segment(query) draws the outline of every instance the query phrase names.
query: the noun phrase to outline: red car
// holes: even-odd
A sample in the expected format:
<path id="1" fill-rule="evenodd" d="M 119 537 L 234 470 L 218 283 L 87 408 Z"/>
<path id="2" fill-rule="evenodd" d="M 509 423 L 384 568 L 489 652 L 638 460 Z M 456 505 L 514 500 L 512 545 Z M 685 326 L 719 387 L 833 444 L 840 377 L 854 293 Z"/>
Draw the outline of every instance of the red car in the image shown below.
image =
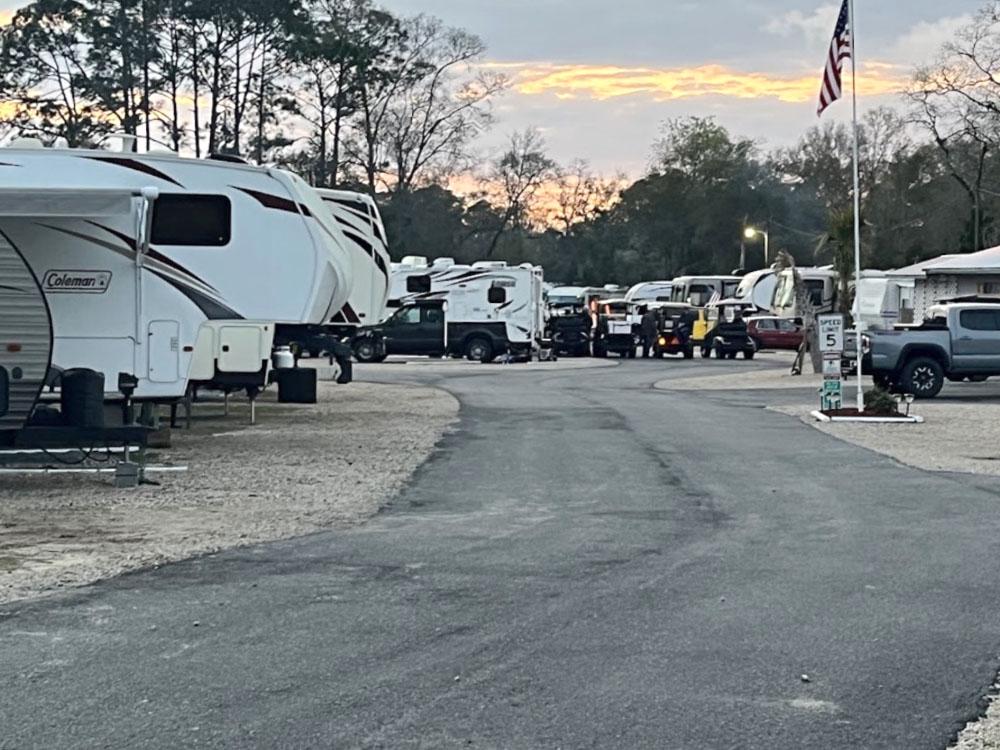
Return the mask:
<path id="1" fill-rule="evenodd" d="M 769 316 L 760 316 L 747 319 L 748 333 L 756 343 L 758 350 L 766 349 L 797 350 L 801 345 L 803 338 L 803 333 L 800 327 L 792 320 Z"/>

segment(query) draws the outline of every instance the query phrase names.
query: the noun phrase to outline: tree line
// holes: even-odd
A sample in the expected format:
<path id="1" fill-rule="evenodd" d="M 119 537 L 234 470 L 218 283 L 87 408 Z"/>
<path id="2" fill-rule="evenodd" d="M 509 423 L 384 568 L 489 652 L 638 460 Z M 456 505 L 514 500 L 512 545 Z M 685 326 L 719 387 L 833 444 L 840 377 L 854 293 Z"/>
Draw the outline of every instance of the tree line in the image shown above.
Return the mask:
<path id="1" fill-rule="evenodd" d="M 38 0 L 18 10 L 0 34 L 0 129 L 76 146 L 95 146 L 113 132 L 130 133 L 148 149 L 163 147 L 196 155 L 229 154 L 293 169 L 314 185 L 367 190 L 381 202 L 395 255 L 452 256 L 461 261 L 489 258 L 542 263 L 551 279 L 589 283 L 626 282 L 691 273 L 720 273 L 763 266 L 762 247 L 743 238 L 746 225 L 768 230 L 773 252 L 788 250 L 803 264 L 851 265 L 853 211 L 850 128 L 832 123 L 814 127 L 791 147 L 771 149 L 732 133 L 713 119 L 690 117 L 664 123 L 646 174 L 636 181 L 598 175 L 584 161 L 558 165 L 534 129 L 512 134 L 505 149 L 490 160 L 477 153 L 480 138 L 494 123 L 493 104 L 510 82 L 481 64 L 487 51 L 481 39 L 432 17 L 399 17 L 366 0 Z M 898 267 L 946 252 L 968 252 L 1000 244 L 1000 167 L 1000 0 L 992 0 L 931 61 L 917 69 L 898 106 L 867 112 L 860 130 L 864 262 L 871 268 Z M 451 187 L 458 177 L 465 187 L 460 194 Z"/>

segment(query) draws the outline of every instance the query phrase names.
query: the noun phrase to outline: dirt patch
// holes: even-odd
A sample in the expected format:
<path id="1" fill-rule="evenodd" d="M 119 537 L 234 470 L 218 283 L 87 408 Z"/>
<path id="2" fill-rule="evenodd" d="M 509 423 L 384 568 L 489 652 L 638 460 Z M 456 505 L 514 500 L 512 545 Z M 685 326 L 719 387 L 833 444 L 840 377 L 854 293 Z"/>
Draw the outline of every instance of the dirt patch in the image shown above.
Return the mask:
<path id="1" fill-rule="evenodd" d="M 357 524 L 372 516 L 401 488 L 457 418 L 458 402 L 446 392 L 431 388 L 357 383 L 343 387 L 321 382 L 318 406 L 281 406 L 268 394 L 258 404 L 258 427 L 247 426 L 247 405 L 234 401 L 229 419 L 221 419 L 221 404 L 198 405 L 192 431 L 174 431 L 174 448 L 152 452 L 152 463 L 190 467 L 186 473 L 154 475 L 163 486 L 124 491 L 115 489 L 107 478 L 76 476 L 0 477 L 0 602 L 15 600 L 225 548 L 292 537 L 328 528 Z"/>

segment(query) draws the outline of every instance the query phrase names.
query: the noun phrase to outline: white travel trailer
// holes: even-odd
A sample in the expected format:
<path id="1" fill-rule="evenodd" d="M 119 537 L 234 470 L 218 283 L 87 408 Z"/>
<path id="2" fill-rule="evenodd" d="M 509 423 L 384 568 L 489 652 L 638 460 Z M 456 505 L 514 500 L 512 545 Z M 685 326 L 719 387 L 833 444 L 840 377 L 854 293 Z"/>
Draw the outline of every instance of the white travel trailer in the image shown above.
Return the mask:
<path id="1" fill-rule="evenodd" d="M 672 299 L 673 281 L 651 281 L 637 284 L 630 288 L 625 296 L 625 300 L 629 302 L 670 302 Z"/>
<path id="2" fill-rule="evenodd" d="M 772 306 L 775 291 L 778 279 L 774 270 L 769 268 L 748 273 L 742 279 L 734 294 L 735 300 L 746 308 L 754 308 L 760 311 L 770 311 Z"/>
<path id="3" fill-rule="evenodd" d="M 673 279 L 672 302 L 690 304 L 696 307 L 704 307 L 714 300 L 728 299 L 734 295 L 742 278 L 735 276 L 684 276 Z"/>
<path id="4" fill-rule="evenodd" d="M 38 280 L 16 249 L 0 233 L 0 446 L 10 445 L 18 432 L 24 427 L 33 410 L 45 383 L 52 355 L 52 329 L 48 306 Z"/>
<path id="5" fill-rule="evenodd" d="M 398 309 L 386 322 L 372 330 L 382 345 L 354 351 L 361 361 L 380 361 L 392 354 L 433 356 L 462 355 L 476 361 L 490 361 L 503 354 L 521 358 L 531 357 L 539 349 L 544 329 L 542 294 L 544 283 L 542 270 L 532 265 L 510 266 L 502 262 L 485 262 L 463 267 L 444 260 L 420 266 L 417 258 L 404 260 L 394 271 L 392 289 L 401 291 Z"/>
<path id="6" fill-rule="evenodd" d="M 960 255 L 946 255 L 920 265 L 920 273 L 916 276 L 913 303 L 915 320 L 920 321 L 924 319 L 929 309 L 943 301 L 986 299 L 994 300 L 1000 298 L 1000 246 L 973 253 Z"/>
<path id="7" fill-rule="evenodd" d="M 4 150 L 0 167 L 0 230 L 21 253 L 40 280 L 51 311 L 54 331 L 53 365 L 59 368 L 84 367 L 104 373 L 106 390 L 113 393 L 120 373 L 137 378 L 136 399 L 168 401 L 183 397 L 190 383 L 241 389 L 264 386 L 276 323 L 305 325 L 325 322 L 346 301 L 350 282 L 346 240 L 317 194 L 300 179 L 286 172 L 226 161 L 185 159 L 172 154 L 145 154 L 45 148 L 29 139 Z"/>

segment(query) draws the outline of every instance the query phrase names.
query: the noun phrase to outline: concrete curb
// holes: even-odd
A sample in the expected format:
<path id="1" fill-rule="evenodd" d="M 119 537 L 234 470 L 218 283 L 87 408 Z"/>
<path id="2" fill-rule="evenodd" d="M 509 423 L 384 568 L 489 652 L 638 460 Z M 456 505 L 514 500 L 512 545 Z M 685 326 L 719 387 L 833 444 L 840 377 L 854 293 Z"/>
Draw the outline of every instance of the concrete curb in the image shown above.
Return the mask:
<path id="1" fill-rule="evenodd" d="M 924 424 L 924 417 L 916 416 L 884 417 L 830 417 L 817 410 L 810 413 L 813 418 L 820 422 L 827 423 L 859 423 L 882 424 Z"/>

